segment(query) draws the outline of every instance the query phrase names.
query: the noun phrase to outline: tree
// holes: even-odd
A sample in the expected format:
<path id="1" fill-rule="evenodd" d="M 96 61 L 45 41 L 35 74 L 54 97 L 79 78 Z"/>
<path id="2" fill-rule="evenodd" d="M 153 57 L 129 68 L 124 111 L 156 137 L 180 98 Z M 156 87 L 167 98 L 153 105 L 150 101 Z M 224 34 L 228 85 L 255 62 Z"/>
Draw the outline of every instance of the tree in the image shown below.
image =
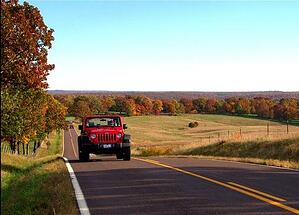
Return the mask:
<path id="1" fill-rule="evenodd" d="M 176 102 L 177 104 L 176 100 L 163 100 L 163 112 L 168 113 L 171 115 L 174 115 L 176 112 Z"/>
<path id="2" fill-rule="evenodd" d="M 83 117 L 87 115 L 88 115 L 92 114 L 92 110 L 90 109 L 89 102 L 89 98 L 86 96 L 79 96 L 75 98 L 74 101 L 73 105 L 71 109 L 71 112 L 73 116 L 82 118 Z"/>
<path id="3" fill-rule="evenodd" d="M 287 120 L 296 118 L 298 114 L 297 104 L 297 100 L 295 99 L 281 99 L 279 103 L 274 106 L 274 118 L 280 120 Z"/>
<path id="4" fill-rule="evenodd" d="M 217 105 L 217 100 L 215 99 L 208 99 L 205 106 L 205 111 L 208 113 L 214 113 L 216 111 Z"/>
<path id="5" fill-rule="evenodd" d="M 228 112 L 229 110 L 229 113 L 234 114 L 238 111 L 236 109 L 238 105 L 239 99 L 235 97 L 233 97 L 225 99 L 225 103 L 227 104 L 226 106 Z"/>
<path id="6" fill-rule="evenodd" d="M 274 105 L 275 105 L 273 101 L 267 98 L 255 98 L 253 102 L 255 111 L 258 116 L 265 118 L 273 118 L 273 109 Z"/>
<path id="7" fill-rule="evenodd" d="M 132 116 L 136 115 L 136 105 L 134 99 L 128 99 L 125 101 L 124 108 L 125 108 L 125 112 L 126 112 L 128 116 Z"/>
<path id="8" fill-rule="evenodd" d="M 57 100 L 52 97 L 51 95 L 47 95 L 47 108 L 45 116 L 45 128 L 44 130 L 46 134 L 49 134 L 51 131 L 64 128 L 65 124 L 66 107 Z"/>
<path id="9" fill-rule="evenodd" d="M 22 99 L 23 101 L 23 96 L 22 92 L 18 91 L 14 91 L 7 89 L 3 90 L 1 90 L 1 140 L 4 139 L 8 139 L 11 143 L 12 144 L 17 136 L 21 134 L 23 122 L 22 114 L 20 111 L 20 106 Z"/>
<path id="10" fill-rule="evenodd" d="M 151 99 L 147 98 L 149 97 L 143 96 L 138 96 L 135 98 L 136 108 L 136 114 L 139 115 L 145 114 L 146 115 L 150 114 L 152 111 L 152 107 L 153 107 Z"/>
<path id="11" fill-rule="evenodd" d="M 251 110 L 251 103 L 249 99 L 245 98 L 239 98 L 239 99 L 236 103 L 235 109 L 238 114 L 249 114 Z"/>
<path id="12" fill-rule="evenodd" d="M 184 105 L 185 111 L 185 113 L 191 113 L 195 108 L 193 105 L 193 103 L 191 99 L 185 98 L 181 98 L 180 101 L 180 103 Z"/>
<path id="13" fill-rule="evenodd" d="M 16 1 L 1 1 L 1 89 L 6 88 L 45 89 L 48 85 L 46 81 L 48 73 L 54 68 L 54 65 L 48 64 L 47 59 L 48 49 L 51 49 L 51 44 L 54 39 L 52 35 L 54 31 L 53 29 L 49 29 L 45 24 L 39 10 L 35 7 L 25 2 L 21 5 Z"/>
<path id="14" fill-rule="evenodd" d="M 119 97 L 121 96 L 114 98 L 114 104 L 110 109 L 113 111 L 120 112 L 124 112 L 125 110 L 125 100 L 127 100 L 123 97 Z"/>
<path id="15" fill-rule="evenodd" d="M 152 107 L 153 112 L 155 115 L 159 115 L 163 109 L 163 104 L 161 100 L 158 99 L 154 101 L 153 104 L 153 109 Z"/>
<path id="16" fill-rule="evenodd" d="M 223 105 L 223 110 L 227 113 L 232 113 L 233 107 L 231 104 L 226 101 L 225 101 Z"/>
<path id="17" fill-rule="evenodd" d="M 98 114 L 102 112 L 103 112 L 103 108 L 100 98 L 96 96 L 88 96 L 88 101 L 89 107 L 92 113 L 94 114 Z"/>
<path id="18" fill-rule="evenodd" d="M 110 96 L 104 96 L 100 99 L 102 110 L 101 108 L 101 112 L 108 112 L 115 104 L 114 98 Z"/>
<path id="19" fill-rule="evenodd" d="M 196 109 L 198 113 L 204 112 L 205 111 L 205 107 L 207 100 L 206 98 L 202 97 L 201 96 L 200 98 L 193 100 L 193 105 L 195 109 Z"/>

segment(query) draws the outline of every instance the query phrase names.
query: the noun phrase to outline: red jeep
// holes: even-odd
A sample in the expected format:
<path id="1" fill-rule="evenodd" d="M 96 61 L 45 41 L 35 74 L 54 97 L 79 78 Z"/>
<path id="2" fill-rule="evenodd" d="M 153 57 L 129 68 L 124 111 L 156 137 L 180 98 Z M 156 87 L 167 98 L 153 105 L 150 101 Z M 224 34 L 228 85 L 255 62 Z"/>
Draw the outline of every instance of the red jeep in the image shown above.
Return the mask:
<path id="1" fill-rule="evenodd" d="M 123 117 L 119 115 L 95 115 L 91 116 L 87 116 L 82 119 L 82 125 L 79 125 L 79 130 L 81 130 L 81 134 L 78 138 L 79 160 L 82 161 L 89 161 L 89 153 L 100 154 L 116 154 L 117 159 L 130 160 L 131 155 L 130 144 L 130 135 L 124 133 L 124 130 L 127 129 L 127 125 L 123 123 Z"/>

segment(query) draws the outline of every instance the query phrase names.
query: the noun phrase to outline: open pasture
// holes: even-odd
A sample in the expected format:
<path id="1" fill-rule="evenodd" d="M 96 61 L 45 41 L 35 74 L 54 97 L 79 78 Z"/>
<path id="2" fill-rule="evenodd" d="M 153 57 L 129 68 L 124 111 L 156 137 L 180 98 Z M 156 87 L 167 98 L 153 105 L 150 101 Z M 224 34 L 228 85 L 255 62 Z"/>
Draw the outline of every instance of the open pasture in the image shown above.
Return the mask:
<path id="1" fill-rule="evenodd" d="M 287 130 L 287 125 L 272 121 L 233 116 L 202 114 L 185 114 L 178 116 L 142 116 L 126 117 L 125 121 L 129 126 L 128 133 L 132 134 L 133 144 L 133 148 L 154 147 L 169 147 L 179 149 L 183 149 L 206 145 L 221 141 L 234 141 L 263 140 L 273 140 L 293 138 L 299 136 L 299 127 L 289 125 Z M 199 123 L 198 127 L 193 128 L 189 128 L 188 124 L 195 121 Z"/>

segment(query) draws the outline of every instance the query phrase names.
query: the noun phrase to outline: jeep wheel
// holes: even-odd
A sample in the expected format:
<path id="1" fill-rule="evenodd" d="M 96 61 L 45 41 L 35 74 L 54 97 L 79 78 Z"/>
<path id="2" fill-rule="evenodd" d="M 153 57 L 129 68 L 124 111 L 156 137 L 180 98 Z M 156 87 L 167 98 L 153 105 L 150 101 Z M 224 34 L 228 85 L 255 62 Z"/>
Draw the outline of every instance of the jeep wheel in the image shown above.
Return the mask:
<path id="1" fill-rule="evenodd" d="M 122 152 L 118 152 L 117 154 L 116 152 L 116 158 L 119 159 L 123 159 L 123 155 Z"/>
<path id="2" fill-rule="evenodd" d="M 131 156 L 131 152 L 130 147 L 126 147 L 128 148 L 123 148 L 123 160 L 128 161 L 130 160 Z"/>
<path id="3" fill-rule="evenodd" d="M 84 151 L 79 151 L 79 160 L 82 161 L 88 161 L 89 159 L 89 153 L 88 153 Z"/>

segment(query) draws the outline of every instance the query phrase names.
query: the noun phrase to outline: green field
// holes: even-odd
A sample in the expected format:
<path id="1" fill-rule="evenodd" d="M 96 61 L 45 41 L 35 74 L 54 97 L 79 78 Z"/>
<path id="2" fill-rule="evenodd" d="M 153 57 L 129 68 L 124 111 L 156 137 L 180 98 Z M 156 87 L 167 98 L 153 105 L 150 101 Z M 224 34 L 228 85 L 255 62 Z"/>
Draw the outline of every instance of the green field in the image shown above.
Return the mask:
<path id="1" fill-rule="evenodd" d="M 69 175 L 63 160 L 61 158 L 62 144 L 62 133 L 52 132 L 49 137 L 48 143 L 41 146 L 35 155 L 24 156 L 20 155 L 5 153 L 1 153 L 1 214 L 77 214 L 76 203 L 72 186 Z"/>

